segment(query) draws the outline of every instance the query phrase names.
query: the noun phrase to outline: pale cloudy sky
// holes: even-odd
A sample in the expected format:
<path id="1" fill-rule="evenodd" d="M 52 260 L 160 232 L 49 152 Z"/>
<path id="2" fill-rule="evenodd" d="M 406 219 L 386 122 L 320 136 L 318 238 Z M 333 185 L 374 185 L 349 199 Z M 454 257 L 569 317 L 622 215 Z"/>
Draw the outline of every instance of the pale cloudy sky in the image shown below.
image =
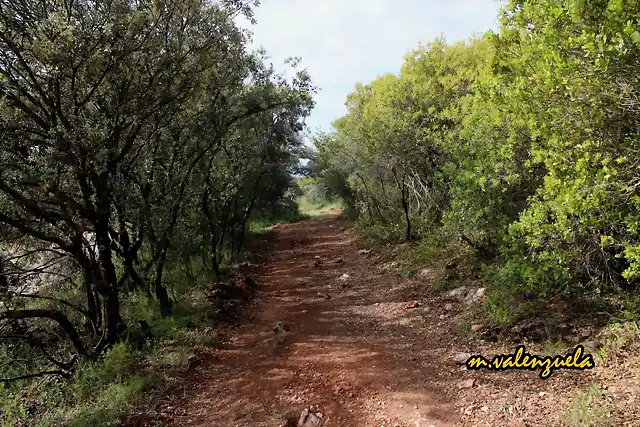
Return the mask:
<path id="1" fill-rule="evenodd" d="M 257 25 L 250 27 L 254 34 L 254 45 L 265 47 L 276 69 L 284 70 L 283 62 L 286 57 L 301 57 L 303 66 L 307 68 L 314 83 L 321 89 L 316 96 L 316 107 L 307 122 L 312 131 L 316 129 L 329 130 L 333 121 L 345 113 L 344 100 L 358 82 L 366 83 L 387 72 L 398 73 L 405 54 L 417 47 L 420 42 L 425 42 L 442 35 L 449 41 L 465 39 L 473 33 L 482 33 L 497 26 L 496 21 L 497 12 L 503 2 L 499 0 L 262 0 L 255 14 Z"/>

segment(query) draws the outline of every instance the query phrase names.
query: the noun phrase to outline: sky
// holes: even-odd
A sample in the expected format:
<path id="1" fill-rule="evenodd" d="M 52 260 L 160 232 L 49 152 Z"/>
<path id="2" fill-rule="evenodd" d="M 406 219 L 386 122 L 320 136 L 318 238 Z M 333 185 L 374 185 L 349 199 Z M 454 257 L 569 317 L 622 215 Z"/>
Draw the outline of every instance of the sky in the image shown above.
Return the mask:
<path id="1" fill-rule="evenodd" d="M 404 55 L 424 43 L 442 35 L 450 42 L 466 39 L 474 33 L 481 33 L 497 27 L 497 11 L 503 2 L 499 0 L 262 0 L 255 12 L 256 25 L 252 26 L 246 22 L 239 23 L 253 32 L 253 48 L 264 47 L 277 70 L 285 70 L 284 60 L 288 57 L 302 57 L 301 65 L 308 70 L 314 84 L 319 87 L 319 93 L 315 97 L 316 105 L 307 123 L 312 133 L 318 130 L 329 131 L 333 121 L 346 113 L 345 102 L 347 94 L 352 92 L 357 82 L 367 83 L 388 72 L 398 73 L 402 64 Z"/>

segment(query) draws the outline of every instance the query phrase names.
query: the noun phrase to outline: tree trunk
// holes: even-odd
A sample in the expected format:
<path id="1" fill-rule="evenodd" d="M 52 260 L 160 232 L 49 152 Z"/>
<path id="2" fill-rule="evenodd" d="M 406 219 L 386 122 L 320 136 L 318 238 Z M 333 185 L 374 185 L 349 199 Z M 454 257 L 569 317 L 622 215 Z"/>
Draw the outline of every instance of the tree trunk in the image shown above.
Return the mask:
<path id="1" fill-rule="evenodd" d="M 215 275 L 218 276 L 221 274 L 220 269 L 218 257 L 218 249 L 217 240 L 216 236 L 212 234 L 211 239 L 211 256 L 212 268 Z"/>
<path id="2" fill-rule="evenodd" d="M 118 291 L 114 288 L 111 288 L 109 292 L 103 295 L 103 303 L 105 312 L 106 328 L 106 345 L 109 346 L 116 343 L 120 340 L 120 335 L 125 328 L 120 313 L 120 304 Z"/>
<path id="3" fill-rule="evenodd" d="M 403 186 L 402 195 L 402 205 L 405 217 L 406 225 L 406 240 L 409 241 L 413 239 L 412 233 L 411 222 L 409 212 L 409 208 L 406 197 L 406 192 Z"/>
<path id="4" fill-rule="evenodd" d="M 165 317 L 171 314 L 172 304 L 170 299 L 166 287 L 162 283 L 163 272 L 166 261 L 167 255 L 167 249 L 164 248 L 156 267 L 155 288 L 155 295 L 159 302 L 161 316 Z"/>
<path id="5" fill-rule="evenodd" d="M 87 311 L 89 315 L 89 318 L 87 322 L 88 329 L 91 331 L 92 335 L 96 336 L 101 327 L 102 319 L 102 315 L 96 296 L 95 291 L 91 283 L 91 276 L 87 276 L 87 272 L 85 272 L 83 282 L 87 299 Z"/>

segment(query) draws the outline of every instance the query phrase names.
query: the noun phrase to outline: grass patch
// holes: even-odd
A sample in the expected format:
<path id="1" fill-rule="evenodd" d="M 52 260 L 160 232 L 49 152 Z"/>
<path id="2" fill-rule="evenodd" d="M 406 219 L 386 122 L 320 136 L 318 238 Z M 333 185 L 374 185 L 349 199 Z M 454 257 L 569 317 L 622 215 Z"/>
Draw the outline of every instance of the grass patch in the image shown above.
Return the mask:
<path id="1" fill-rule="evenodd" d="M 637 342 L 640 338 L 640 330 L 636 322 L 615 322 L 610 324 L 609 324 L 603 335 L 600 345 L 594 352 L 594 356 L 602 363 L 606 363 L 610 356 L 622 348 L 627 347 Z"/>
<path id="2" fill-rule="evenodd" d="M 571 346 L 566 342 L 562 340 L 559 339 L 555 340 L 548 340 L 542 343 L 542 347 L 540 351 L 540 355 L 544 356 L 548 356 L 552 357 L 558 355 L 564 355 Z"/>
<path id="3" fill-rule="evenodd" d="M 472 326 L 469 322 L 462 320 L 459 324 L 457 328 L 457 334 L 463 337 L 468 338 L 473 336 L 472 327 Z"/>
<path id="4" fill-rule="evenodd" d="M 592 385 L 588 391 L 581 393 L 573 402 L 566 415 L 567 424 L 573 427 L 605 427 L 611 425 L 611 411 L 603 406 L 605 395 L 603 391 Z"/>
<path id="5" fill-rule="evenodd" d="M 331 210 L 342 210 L 343 207 L 341 202 L 337 201 L 333 202 L 323 202 L 315 203 L 305 196 L 301 196 L 298 200 L 298 203 L 300 214 L 306 217 L 310 218 L 323 219 L 335 216 L 335 213 L 332 213 Z"/>
<path id="6" fill-rule="evenodd" d="M 0 385 L 0 427 L 19 425 L 40 426 L 97 426 L 113 424 L 136 407 L 148 404 L 152 395 L 161 391 L 168 385 L 175 373 L 186 367 L 197 348 L 219 346 L 219 341 L 213 329 L 213 319 L 216 313 L 206 297 L 206 289 L 214 278 L 200 270 L 195 274 L 182 266 L 178 269 L 175 264 L 167 268 L 166 276 L 175 302 L 172 315 L 162 319 L 155 301 L 149 300 L 143 293 L 133 293 L 122 297 L 122 317 L 127 326 L 122 342 L 109 349 L 100 360 L 81 360 L 76 367 L 73 377 L 69 380 L 55 376 L 51 376 Z M 141 327 L 145 321 L 149 328 Z"/>
<path id="7" fill-rule="evenodd" d="M 312 216 L 298 205 L 298 209 L 290 209 L 277 216 L 269 218 L 255 218 L 249 221 L 248 228 L 249 226 L 249 232 L 248 241 L 253 237 L 263 235 L 272 227 L 281 223 L 294 223 L 311 217 Z"/>

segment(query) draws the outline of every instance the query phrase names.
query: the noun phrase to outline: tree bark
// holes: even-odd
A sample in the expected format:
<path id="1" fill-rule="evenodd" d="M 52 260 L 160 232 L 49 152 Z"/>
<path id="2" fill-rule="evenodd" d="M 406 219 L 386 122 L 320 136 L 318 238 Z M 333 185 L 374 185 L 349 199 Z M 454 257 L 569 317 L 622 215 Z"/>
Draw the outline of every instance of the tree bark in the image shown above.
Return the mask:
<path id="1" fill-rule="evenodd" d="M 162 280 L 163 276 L 164 266 L 166 262 L 167 254 L 167 249 L 164 249 L 157 263 L 156 269 L 155 286 L 154 285 L 156 298 L 157 298 L 159 303 L 161 316 L 165 317 L 171 314 L 172 307 L 172 303 L 169 297 L 166 287 L 162 284 Z"/>

